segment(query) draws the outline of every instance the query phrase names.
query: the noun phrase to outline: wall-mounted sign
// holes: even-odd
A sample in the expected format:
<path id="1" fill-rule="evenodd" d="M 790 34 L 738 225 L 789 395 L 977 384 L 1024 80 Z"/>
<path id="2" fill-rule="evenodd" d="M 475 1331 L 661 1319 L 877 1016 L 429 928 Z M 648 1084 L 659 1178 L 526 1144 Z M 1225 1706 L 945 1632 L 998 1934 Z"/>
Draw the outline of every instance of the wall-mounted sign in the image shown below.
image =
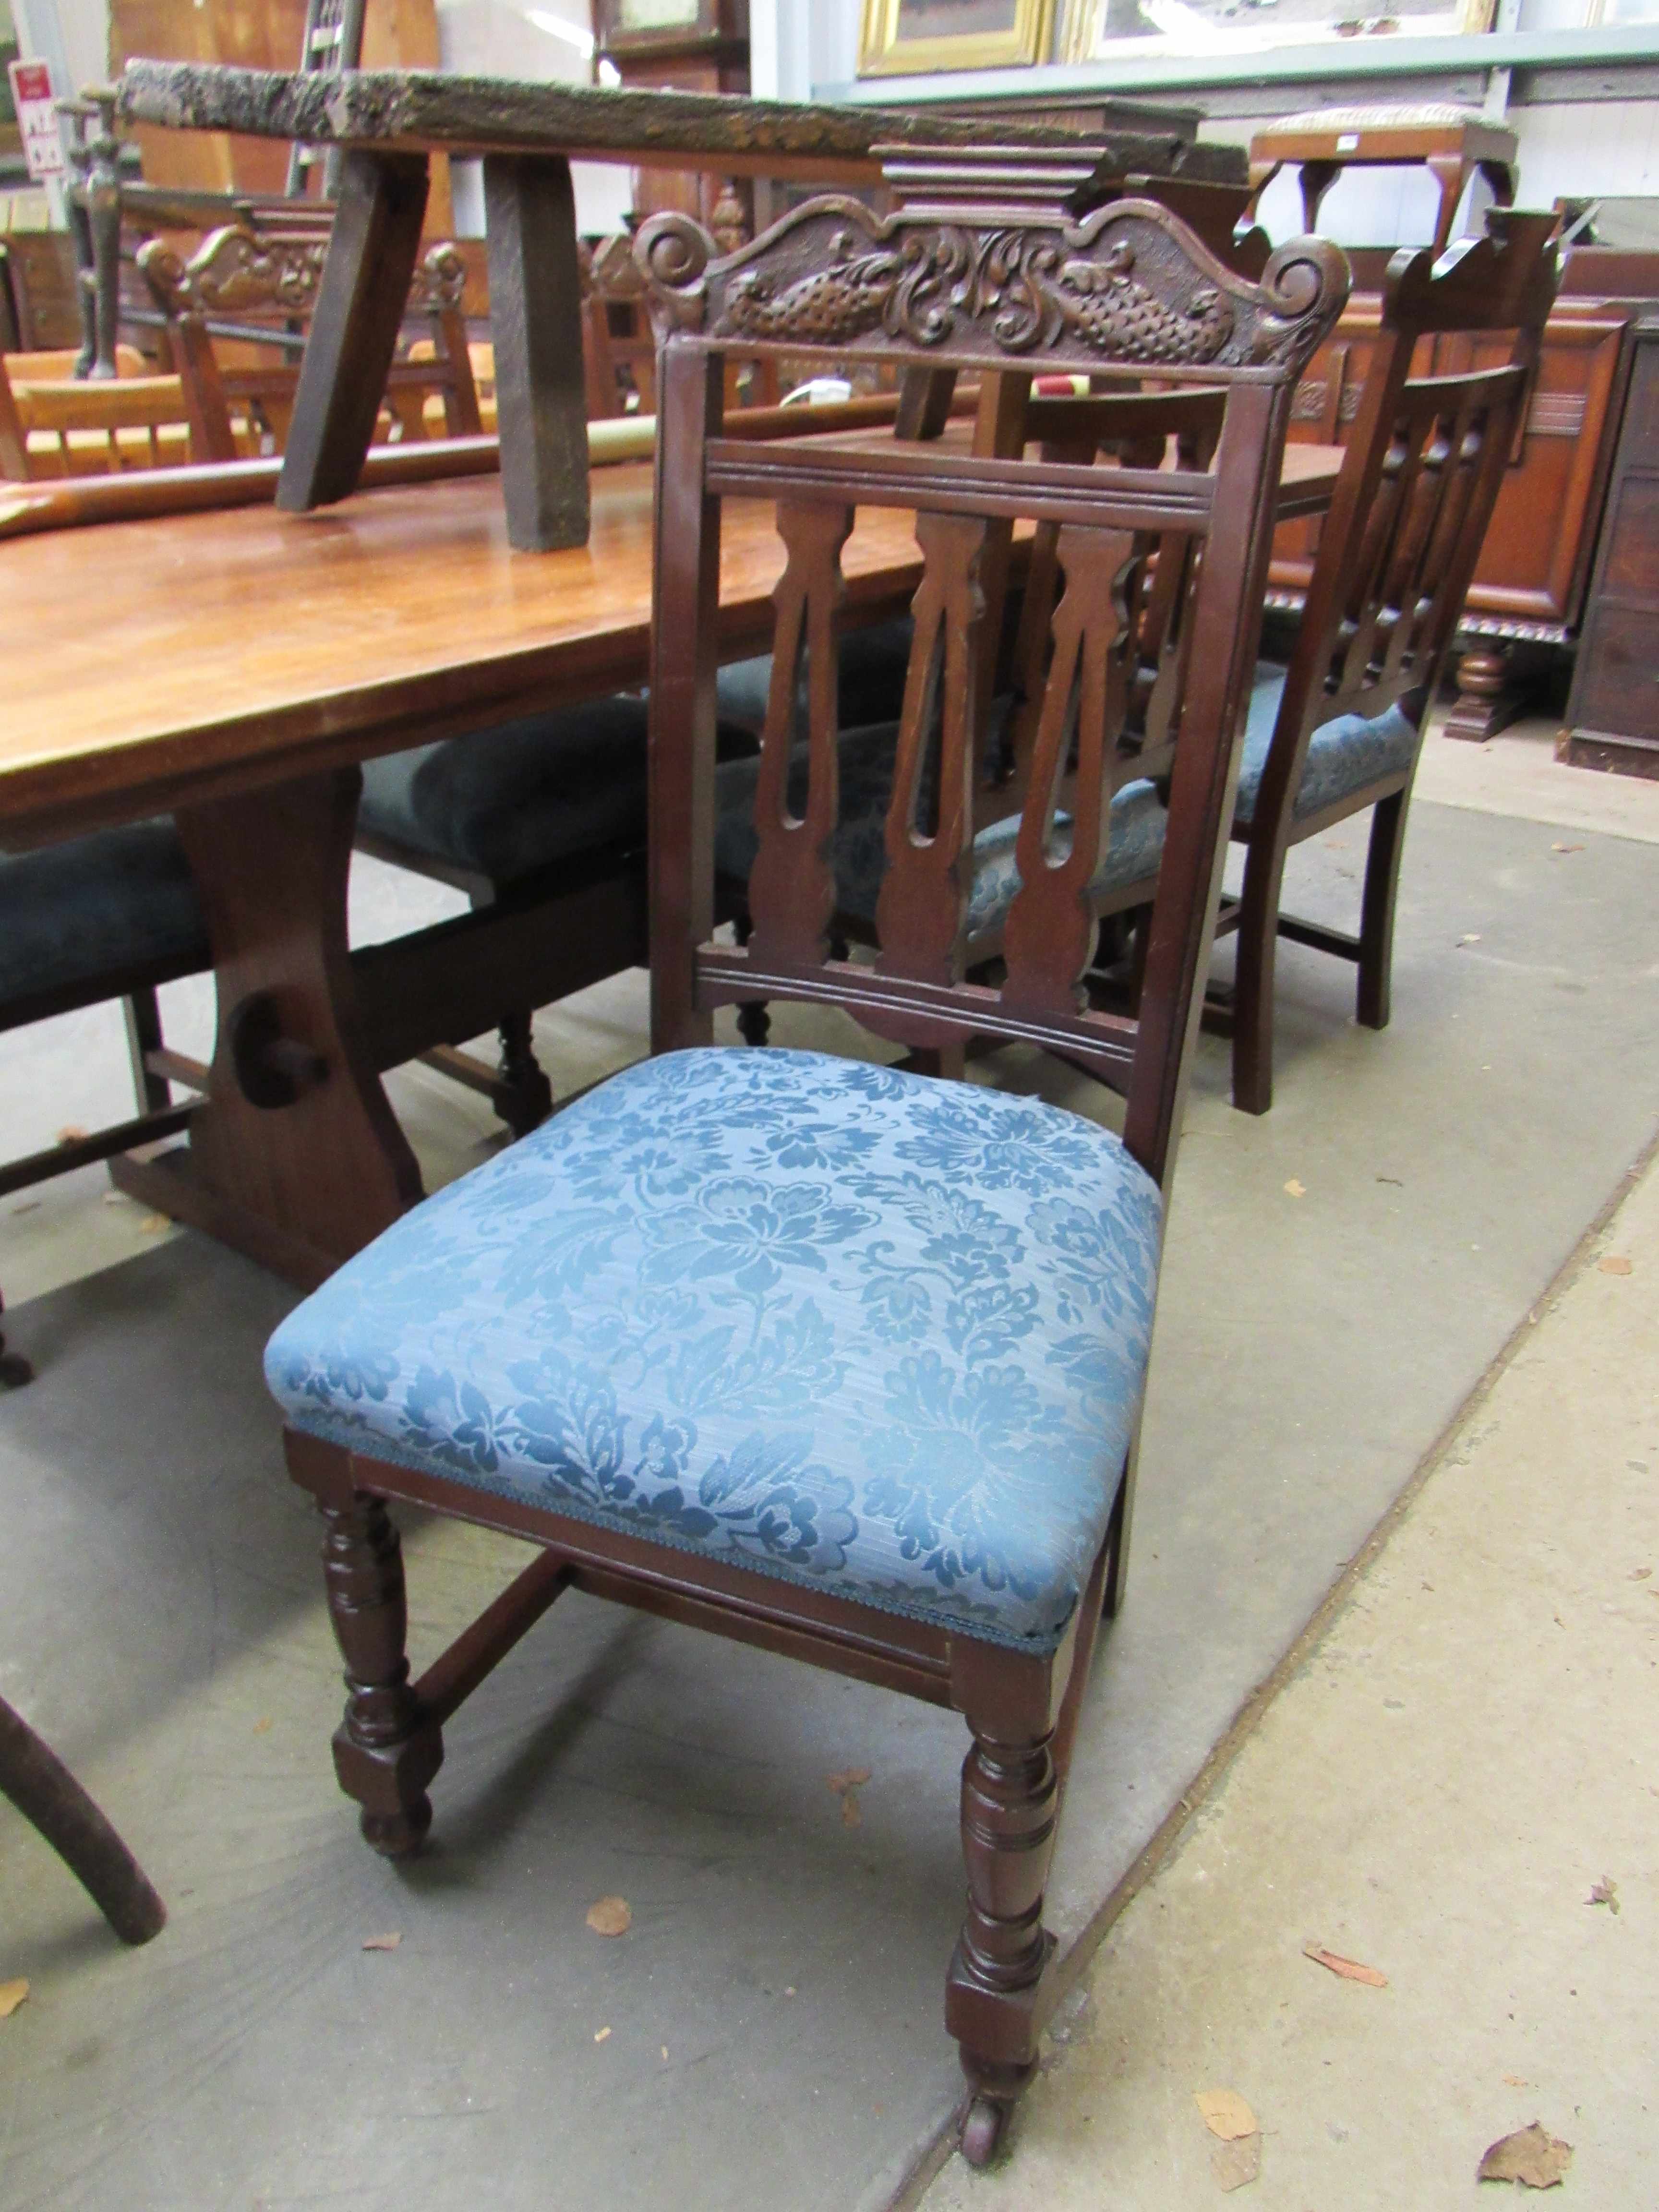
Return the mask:
<path id="1" fill-rule="evenodd" d="M 9 75 L 28 174 L 37 183 L 64 178 L 66 167 L 49 67 L 44 61 L 19 61 L 9 64 Z"/>

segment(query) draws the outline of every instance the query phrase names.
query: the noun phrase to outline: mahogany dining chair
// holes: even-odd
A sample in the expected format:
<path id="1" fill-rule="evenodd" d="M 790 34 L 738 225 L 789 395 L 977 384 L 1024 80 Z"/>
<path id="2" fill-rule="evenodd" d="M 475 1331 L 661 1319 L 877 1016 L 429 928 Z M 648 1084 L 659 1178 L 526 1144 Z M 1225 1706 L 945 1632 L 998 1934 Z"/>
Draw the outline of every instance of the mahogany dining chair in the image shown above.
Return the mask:
<path id="1" fill-rule="evenodd" d="M 1075 221 L 937 196 L 881 219 L 847 197 L 813 200 L 725 260 L 689 217 L 658 216 L 638 240 L 660 327 L 656 593 L 650 712 L 650 901 L 653 1053 L 395 1224 L 288 1317 L 268 1346 L 266 1376 L 285 1414 L 289 1471 L 322 1509 L 327 1598 L 349 1686 L 335 1765 L 374 1847 L 395 1856 L 419 1846 L 448 1720 L 562 1589 L 578 1588 L 961 1711 L 970 1731 L 961 1799 L 968 1905 L 945 1997 L 969 2087 L 963 2148 L 983 2163 L 1036 2068 L 1038 2035 L 1057 1985 L 1042 1894 L 1097 1620 L 1121 1598 L 1161 1237 L 1262 604 L 1273 499 L 1295 380 L 1346 296 L 1343 257 L 1318 240 L 1280 248 L 1255 283 L 1226 268 L 1167 210 L 1128 199 Z M 833 349 L 897 370 L 1161 374 L 1224 392 L 1212 464 L 1176 475 L 917 447 L 733 437 L 723 418 L 729 361 Z M 840 556 L 860 505 L 914 511 L 922 562 L 871 957 L 835 945 Z M 975 862 L 970 785 L 985 732 L 986 553 L 1021 519 L 1054 525 L 1063 577 L 1018 830 L 1019 873 L 996 981 L 964 974 Z M 717 599 L 723 507 L 739 500 L 774 504 L 783 546 L 771 702 L 762 742 L 745 944 L 716 933 Z M 1047 1044 L 1125 1094 L 1124 1136 L 1036 1102 L 826 1054 L 714 1048 L 714 1009 L 760 999 L 841 1006 L 878 1037 L 948 1065 L 975 1036 Z M 395 1499 L 530 1538 L 541 1556 L 419 1680 L 411 1681 Z M 1137 1017 L 1094 1011 L 1081 991 L 1096 931 L 1086 889 L 1105 849 L 1113 790 L 1149 773 L 1170 779 L 1169 823 Z M 1203 549 L 1157 648 L 1178 695 L 1156 744 L 1125 731 L 1143 643 L 1139 570 L 1172 541 Z M 794 734 L 802 661 L 810 708 L 804 765 Z"/>

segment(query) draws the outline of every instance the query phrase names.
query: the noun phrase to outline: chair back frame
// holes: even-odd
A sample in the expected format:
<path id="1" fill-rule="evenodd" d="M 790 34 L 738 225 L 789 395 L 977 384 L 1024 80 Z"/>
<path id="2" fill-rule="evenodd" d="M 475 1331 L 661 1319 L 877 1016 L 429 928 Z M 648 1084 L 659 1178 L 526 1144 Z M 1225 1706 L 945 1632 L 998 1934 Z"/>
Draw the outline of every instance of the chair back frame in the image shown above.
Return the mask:
<path id="1" fill-rule="evenodd" d="M 331 228 L 326 220 L 266 235 L 234 222 L 215 230 L 186 260 L 164 239 L 153 239 L 138 251 L 138 267 L 163 321 L 183 378 L 194 441 L 205 459 L 225 462 L 240 457 L 233 416 L 258 415 L 271 432 L 277 451 L 284 447 L 299 380 L 299 368 L 288 361 L 250 368 L 223 367 L 214 351 L 213 335 L 234 330 L 252 342 L 299 343 L 296 327 L 307 325 L 315 306 Z M 461 305 L 466 275 L 465 262 L 453 244 L 431 246 L 416 272 L 408 302 L 409 315 L 426 320 L 432 335 L 434 359 L 393 362 L 383 404 L 399 425 L 404 441 L 424 438 L 424 400 L 435 391 L 443 399 L 446 436 L 477 435 L 482 422 Z M 270 331 L 225 321 L 251 315 L 272 319 Z"/>
<path id="2" fill-rule="evenodd" d="M 1153 201 L 1119 200 L 1075 223 L 1035 221 L 1028 209 L 915 203 L 884 220 L 839 197 L 812 202 L 724 260 L 689 217 L 666 213 L 644 226 L 636 247 L 660 331 L 657 599 L 652 687 L 653 1042 L 659 1051 L 708 1040 L 716 1004 L 777 997 L 840 1003 L 873 1032 L 927 1051 L 984 1035 L 1034 1042 L 1080 1063 L 1127 1095 L 1126 1144 L 1160 1182 L 1169 1173 L 1237 775 L 1236 731 L 1254 663 L 1279 459 L 1296 378 L 1346 296 L 1346 264 L 1334 246 L 1302 240 L 1273 255 L 1255 283 L 1224 265 L 1170 212 Z M 722 434 L 725 359 L 784 350 L 875 360 L 899 370 L 1159 374 L 1223 393 L 1212 466 L 1174 471 L 890 447 L 757 447 Z M 839 561 L 858 506 L 914 508 L 925 564 L 889 811 L 874 966 L 830 957 L 837 766 L 835 633 L 844 586 Z M 986 728 L 985 568 L 995 530 L 1023 518 L 1049 532 L 1064 575 L 1040 700 L 1031 701 L 1018 854 L 1022 883 L 1008 916 L 1000 986 L 965 975 L 977 767 Z M 714 702 L 720 501 L 730 496 L 775 501 L 785 547 L 771 700 L 762 744 L 749 944 L 735 951 L 713 943 Z M 1138 1018 L 1093 1012 L 1080 988 L 1094 941 L 1087 886 L 1105 855 L 1112 791 L 1150 769 L 1171 773 L 1170 824 Z M 1164 607 L 1158 647 L 1183 682 L 1167 718 L 1175 739 L 1152 761 L 1127 709 L 1146 638 L 1144 574 L 1152 551 L 1179 543 L 1203 549 L 1188 602 Z M 802 644 L 808 671 L 807 797 L 795 811 L 788 789 Z M 1065 789 L 1070 844 L 1055 830 Z"/>
<path id="3" fill-rule="evenodd" d="M 1437 258 L 1431 250 L 1403 250 L 1389 263 L 1379 334 L 1312 574 L 1254 818 L 1260 826 L 1278 823 L 1295 801 L 1313 731 L 1344 713 L 1375 717 L 1398 704 L 1419 728 L 1444 666 L 1526 404 L 1543 329 L 1557 287 L 1553 215 L 1492 209 L 1484 237 L 1462 240 Z M 1508 362 L 1452 375 L 1412 376 L 1420 340 L 1443 334 L 1514 333 Z"/>

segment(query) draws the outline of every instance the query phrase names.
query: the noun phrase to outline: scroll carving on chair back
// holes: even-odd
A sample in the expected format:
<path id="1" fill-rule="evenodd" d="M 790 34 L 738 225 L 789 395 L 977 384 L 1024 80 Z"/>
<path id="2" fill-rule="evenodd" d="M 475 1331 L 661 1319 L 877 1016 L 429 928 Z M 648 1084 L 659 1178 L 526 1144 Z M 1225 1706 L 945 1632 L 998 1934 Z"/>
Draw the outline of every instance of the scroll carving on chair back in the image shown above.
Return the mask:
<path id="1" fill-rule="evenodd" d="M 665 214 L 644 226 L 635 247 L 662 333 L 653 690 L 653 1042 L 662 1049 L 704 1039 L 716 1004 L 790 998 L 841 1004 L 873 1033 L 927 1051 L 954 1048 L 975 1034 L 1028 1039 L 1077 1060 L 1128 1096 L 1126 1141 L 1155 1175 L 1166 1171 L 1237 769 L 1233 737 L 1255 657 L 1273 495 L 1296 377 L 1346 296 L 1346 264 L 1323 241 L 1302 240 L 1272 257 L 1257 284 L 1224 267 L 1176 217 L 1151 202 L 1118 201 L 1077 223 L 988 222 L 982 209 L 908 210 L 884 221 L 840 198 L 811 203 L 723 261 L 689 218 Z M 1110 467 L 1095 459 L 1104 412 L 1030 404 L 1028 451 L 1002 457 L 880 435 L 760 443 L 722 435 L 724 357 L 787 347 L 917 368 L 1084 367 L 1133 385 L 1148 368 L 1194 388 L 1141 396 Z M 874 504 L 915 510 L 921 573 L 902 712 L 880 767 L 887 798 L 872 945 L 862 957 L 838 941 L 844 793 L 835 647 L 857 509 Z M 714 939 L 714 600 L 722 500 L 772 501 L 782 543 L 773 678 L 756 783 L 747 943 L 734 949 Z M 1108 855 L 1115 791 L 1147 775 L 1167 783 L 1170 813 L 1139 1016 L 1134 1020 L 1090 1009 L 1080 985 L 1093 945 L 1090 886 Z M 975 943 L 975 895 L 987 822 L 1012 817 L 1018 878 L 994 968 Z M 998 596 L 987 581 L 1010 523 L 1030 565 L 1012 696 L 992 700 Z M 1181 466 L 1159 467 L 1166 435 L 1182 440 Z"/>

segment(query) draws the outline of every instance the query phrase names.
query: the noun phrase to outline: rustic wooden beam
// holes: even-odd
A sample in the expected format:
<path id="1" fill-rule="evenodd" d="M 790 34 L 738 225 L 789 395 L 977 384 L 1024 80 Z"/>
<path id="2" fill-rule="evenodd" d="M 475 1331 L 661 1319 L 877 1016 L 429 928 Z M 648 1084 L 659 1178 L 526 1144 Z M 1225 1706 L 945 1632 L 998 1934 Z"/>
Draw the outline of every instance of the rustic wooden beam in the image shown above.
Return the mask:
<path id="1" fill-rule="evenodd" d="M 129 64 L 119 84 L 118 112 L 128 122 L 229 131 L 327 145 L 372 144 L 386 150 L 442 148 L 457 154 L 554 154 L 627 162 L 635 167 L 708 167 L 730 176 L 750 174 L 820 183 L 875 181 L 880 172 L 878 149 L 1006 146 L 1089 149 L 1094 136 L 998 116 L 954 117 L 921 110 L 786 102 L 717 94 L 520 82 L 424 71 L 364 70 L 331 77 L 143 58 Z M 1115 160 L 1135 170 L 1233 182 L 1245 175 L 1243 149 L 1195 143 L 1175 116 L 1166 131 L 1109 133 Z"/>

